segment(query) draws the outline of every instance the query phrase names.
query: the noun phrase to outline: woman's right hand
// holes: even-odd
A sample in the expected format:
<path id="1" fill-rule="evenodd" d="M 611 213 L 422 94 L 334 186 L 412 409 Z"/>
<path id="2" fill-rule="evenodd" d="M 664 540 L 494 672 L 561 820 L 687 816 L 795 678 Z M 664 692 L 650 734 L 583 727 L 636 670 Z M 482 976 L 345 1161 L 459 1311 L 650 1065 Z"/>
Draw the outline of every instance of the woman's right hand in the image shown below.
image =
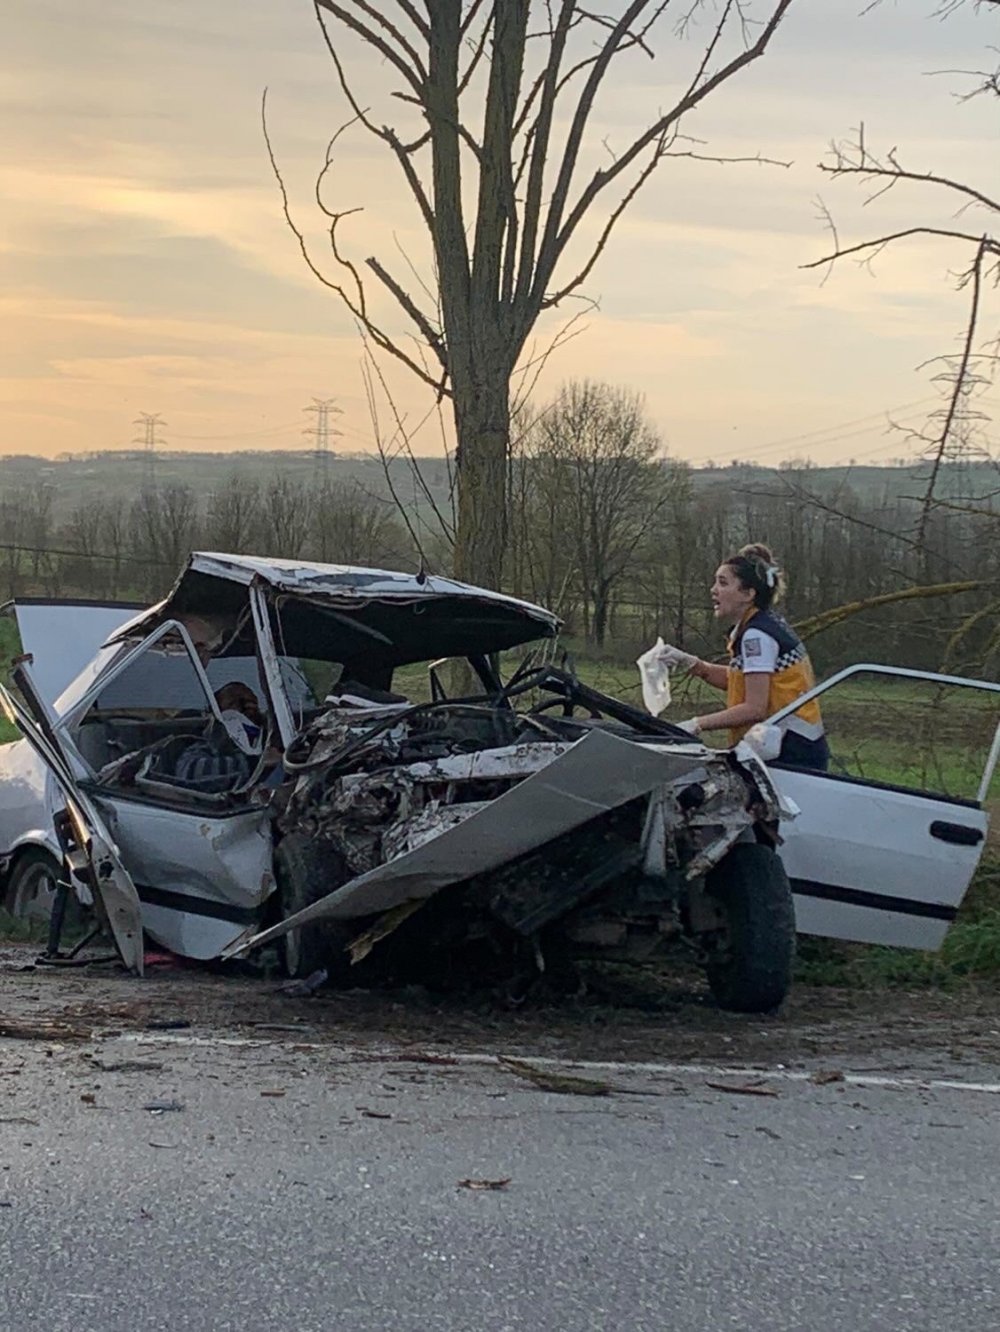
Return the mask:
<path id="1" fill-rule="evenodd" d="M 665 643 L 658 654 L 658 660 L 670 670 L 679 669 L 690 671 L 698 661 L 698 657 L 675 646 Z"/>

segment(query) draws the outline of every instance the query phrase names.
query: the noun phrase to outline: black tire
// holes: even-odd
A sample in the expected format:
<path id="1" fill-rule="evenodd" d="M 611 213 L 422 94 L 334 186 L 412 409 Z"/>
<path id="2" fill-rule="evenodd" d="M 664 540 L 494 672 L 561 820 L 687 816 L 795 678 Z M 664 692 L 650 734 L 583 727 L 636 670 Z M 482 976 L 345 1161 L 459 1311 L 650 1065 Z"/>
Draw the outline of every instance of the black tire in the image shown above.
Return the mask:
<path id="1" fill-rule="evenodd" d="M 704 966 L 712 994 L 722 1007 L 735 1012 L 757 1013 L 775 1010 L 784 1000 L 790 988 L 795 946 L 795 920 L 791 887 L 782 862 L 773 849 L 756 843 L 738 843 L 707 877 L 706 890 L 723 908 L 727 926 Z"/>
<path id="2" fill-rule="evenodd" d="M 5 908 L 15 917 L 41 925 L 49 922 L 55 898 L 57 884 L 62 872 L 59 862 L 45 849 L 38 847 L 27 849 L 19 854 L 8 876 L 4 900 Z"/>
<path id="3" fill-rule="evenodd" d="M 329 842 L 294 833 L 283 838 L 274 853 L 274 875 L 278 886 L 282 917 L 287 917 L 319 901 L 351 877 L 343 857 Z M 348 960 L 343 947 L 357 931 L 340 922 L 326 920 L 294 928 L 278 939 L 285 973 L 292 978 L 305 978 L 325 968 L 332 978 L 348 969 Z"/>

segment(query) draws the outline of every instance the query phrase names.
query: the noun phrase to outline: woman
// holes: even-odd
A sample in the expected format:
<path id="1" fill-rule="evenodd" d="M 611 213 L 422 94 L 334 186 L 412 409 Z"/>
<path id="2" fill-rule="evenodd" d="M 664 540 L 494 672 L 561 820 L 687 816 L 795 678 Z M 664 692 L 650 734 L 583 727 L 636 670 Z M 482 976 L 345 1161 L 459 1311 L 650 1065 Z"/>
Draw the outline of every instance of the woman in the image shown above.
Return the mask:
<path id="1" fill-rule="evenodd" d="M 726 708 L 682 723 L 683 728 L 696 735 L 707 730 L 728 729 L 730 745 L 735 745 L 753 725 L 774 714 L 813 687 L 815 678 L 805 647 L 785 620 L 771 609 L 783 590 L 783 578 L 768 547 L 752 543 L 719 565 L 711 590 L 715 618 L 733 626 L 728 640 L 729 666 L 711 664 L 677 648 L 666 646 L 660 659 L 667 665 L 681 667 L 727 694 Z M 813 699 L 779 723 L 783 734 L 778 762 L 793 766 L 826 771 L 830 759 L 818 703 Z"/>

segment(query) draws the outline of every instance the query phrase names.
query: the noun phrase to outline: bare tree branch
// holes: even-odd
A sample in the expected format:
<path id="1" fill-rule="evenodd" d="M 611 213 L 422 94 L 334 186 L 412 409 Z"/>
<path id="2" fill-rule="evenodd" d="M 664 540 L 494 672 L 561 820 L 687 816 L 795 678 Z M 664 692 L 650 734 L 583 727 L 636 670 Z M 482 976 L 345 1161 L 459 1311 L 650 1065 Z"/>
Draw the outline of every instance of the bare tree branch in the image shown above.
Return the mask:
<path id="1" fill-rule="evenodd" d="M 982 238 L 971 233 L 939 228 L 920 226 L 914 226 L 850 246 L 844 247 L 817 260 L 800 266 L 804 269 L 814 269 L 851 255 L 867 251 L 880 251 L 893 242 L 917 235 L 928 235 L 978 244 Z M 990 246 L 991 251 L 1000 254 L 1000 243 L 994 242 Z"/>
<path id="2" fill-rule="evenodd" d="M 865 611 L 902 603 L 940 597 L 949 597 L 980 590 L 991 585 L 987 579 L 974 579 L 960 582 L 915 586 L 849 603 L 796 623 L 795 628 L 801 638 L 810 639 L 830 628 L 842 623 L 857 614 Z"/>
<path id="3" fill-rule="evenodd" d="M 763 55 L 793 0 L 776 0 L 771 16 L 754 43 L 707 78 L 697 77 L 695 83 L 670 111 L 661 117 L 626 149 L 609 168 L 596 172 L 564 220 L 564 213 L 582 136 L 600 83 L 623 35 L 644 7 L 642 0 L 633 0 L 613 31 L 600 60 L 595 63 L 584 89 L 571 127 L 538 258 L 536 275 L 532 290 L 533 304 L 540 309 L 551 274 L 569 239 L 599 195 L 648 147 L 656 143 L 690 111 L 694 109 L 716 89 Z M 728 0 L 708 50 L 712 53 L 721 37 L 735 0 Z M 707 53 L 700 72 L 707 68 Z"/>
<path id="4" fill-rule="evenodd" d="M 987 253 L 987 240 L 985 236 L 978 247 L 972 269 L 972 291 L 969 315 L 961 358 L 955 377 L 954 388 L 949 400 L 941 432 L 934 448 L 931 471 L 921 509 L 917 533 L 918 544 L 923 549 L 926 539 L 927 528 L 931 509 L 934 503 L 937 479 L 951 439 L 952 431 L 961 404 L 969 390 L 968 376 L 979 316 L 983 263 Z"/>
<path id="5" fill-rule="evenodd" d="M 393 39 L 409 58 L 412 63 L 408 64 L 393 46 L 374 29 L 366 25 L 345 5 L 332 0 L 314 0 L 316 10 L 324 9 L 372 47 L 394 66 L 411 87 L 418 98 L 422 97 L 427 74 L 416 51 L 393 24 L 388 21 L 379 9 L 363 0 L 348 0 L 351 4 L 366 14 Z M 405 0 L 395 0 L 406 12 L 415 13 L 412 6 Z M 422 20 L 417 20 L 425 37 L 428 29 Z"/>
<path id="6" fill-rule="evenodd" d="M 340 255 L 336 240 L 336 228 L 343 218 L 361 210 L 354 209 L 339 213 L 323 210 L 331 220 L 329 236 L 334 259 L 351 274 L 355 287 L 353 295 L 341 284 L 327 277 L 312 259 L 303 233 L 292 218 L 286 187 L 274 154 L 267 125 L 266 110 L 267 89 L 264 90 L 261 106 L 262 127 L 270 163 L 281 193 L 283 215 L 298 244 L 301 254 L 309 269 L 320 282 L 339 297 L 380 348 L 397 358 L 429 386 L 439 392 L 439 383 L 426 373 L 421 366 L 404 352 L 368 315 L 361 281 L 353 264 Z"/>
<path id="7" fill-rule="evenodd" d="M 884 162 L 873 156 L 865 144 L 862 125 L 859 131 L 859 142 L 854 145 L 835 145 L 834 152 L 835 160 L 831 163 L 820 163 L 818 169 L 834 178 L 857 177 L 864 179 L 883 179 L 889 181 L 889 186 L 902 181 L 942 186 L 952 192 L 965 196 L 992 211 L 1000 213 L 1000 201 L 963 182 L 936 172 L 919 172 L 906 169 L 899 162 L 895 147 L 889 151 Z"/>

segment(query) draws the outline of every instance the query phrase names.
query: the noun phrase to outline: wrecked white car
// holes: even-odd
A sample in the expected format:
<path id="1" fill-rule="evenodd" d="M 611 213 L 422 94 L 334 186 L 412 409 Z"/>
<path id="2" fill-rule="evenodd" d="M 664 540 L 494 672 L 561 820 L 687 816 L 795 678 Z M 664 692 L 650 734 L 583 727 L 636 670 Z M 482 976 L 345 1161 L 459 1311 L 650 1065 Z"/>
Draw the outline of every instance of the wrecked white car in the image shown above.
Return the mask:
<path id="1" fill-rule="evenodd" d="M 3 703 L 26 737 L 0 751 L 0 844 L 8 904 L 22 912 L 55 906 L 56 935 L 69 883 L 113 936 L 126 965 L 142 973 L 144 936 L 186 957 L 209 959 L 247 951 L 277 939 L 290 974 L 347 973 L 353 961 L 393 971 L 432 959 L 438 976 L 457 962 L 479 976 L 527 980 L 583 954 L 640 958 L 679 938 L 695 947 L 719 1002 L 734 1009 L 763 1010 L 778 1005 L 788 989 L 794 939 L 791 889 L 777 854 L 779 796 L 758 759 L 708 749 L 677 728 L 581 685 L 570 672 L 526 660 L 506 683 L 497 671 L 499 653 L 556 636 L 558 620 L 540 607 L 440 578 L 196 553 L 165 601 L 122 624 L 129 611 L 107 606 L 93 616 L 104 634 L 116 614 L 120 624 L 72 683 L 63 678 L 83 640 L 84 607 L 17 606 L 24 653 Z M 47 610 L 77 628 L 46 653 L 37 641 Z M 463 697 L 446 696 L 442 658 L 466 661 Z M 401 693 L 420 662 L 430 698 L 411 703 Z M 231 705 L 235 681 L 254 690 L 244 715 Z"/>
<path id="2" fill-rule="evenodd" d="M 963 760 L 963 774 L 979 784 L 964 796 L 888 779 L 889 773 L 812 772 L 764 764 L 748 750 L 714 751 L 665 722 L 583 686 L 571 673 L 527 658 L 508 680 L 500 679 L 499 654 L 556 636 L 558 620 L 542 608 L 443 578 L 196 553 L 164 602 L 136 616 L 134 607 L 21 602 L 14 607 L 25 653 L 3 702 L 26 738 L 0 749 L 0 866 L 9 910 L 52 917 L 49 952 L 55 953 L 68 894 L 93 907 L 129 967 L 141 974 L 144 936 L 184 956 L 211 960 L 276 943 L 291 974 L 349 974 L 353 963 L 399 975 L 416 961 L 441 978 L 454 966 L 524 985 L 533 976 L 567 970 L 580 954 L 642 959 L 676 938 L 694 948 L 721 1003 L 745 1011 L 774 1007 L 787 990 L 795 932 L 898 946 L 939 947 L 981 858 L 988 824 L 985 803 L 1000 752 L 996 684 L 878 666 L 854 666 L 816 687 L 825 705 L 873 675 L 901 695 L 886 740 L 870 735 L 876 752 L 918 738 L 908 695 L 918 684 L 931 692 L 920 724 L 931 736 L 948 728 L 947 691 L 974 699 L 961 721 L 990 747 L 981 777 Z M 440 657 L 468 662 L 462 697 L 448 697 Z M 836 707 L 831 705 L 833 748 L 858 749 L 858 739 L 837 734 Z"/>

